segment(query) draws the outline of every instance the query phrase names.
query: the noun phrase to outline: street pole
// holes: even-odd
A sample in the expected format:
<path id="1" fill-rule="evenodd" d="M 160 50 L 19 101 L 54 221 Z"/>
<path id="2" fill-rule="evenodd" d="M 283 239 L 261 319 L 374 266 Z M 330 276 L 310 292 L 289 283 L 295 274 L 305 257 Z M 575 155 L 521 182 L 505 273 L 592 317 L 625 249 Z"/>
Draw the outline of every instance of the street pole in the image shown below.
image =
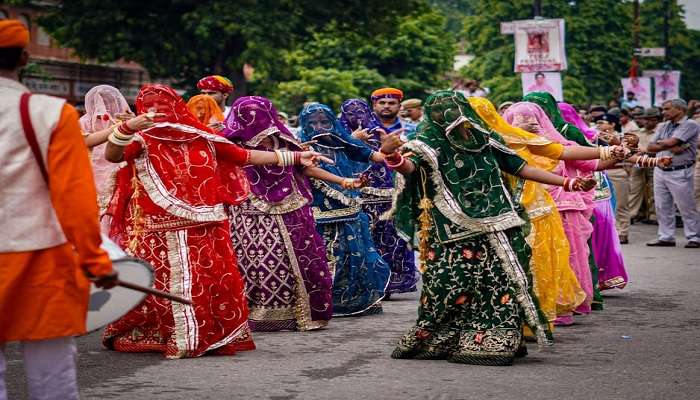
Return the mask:
<path id="1" fill-rule="evenodd" d="M 663 45 L 665 49 L 664 64 L 664 69 L 666 69 L 668 64 L 670 50 L 669 45 L 669 29 L 670 7 L 670 0 L 663 0 L 664 13 L 663 28 Z"/>
<path id="2" fill-rule="evenodd" d="M 640 48 L 640 7 L 639 0 L 634 0 L 633 6 L 634 14 L 634 22 L 633 43 L 634 49 Z M 638 69 L 637 54 L 633 54 L 632 65 L 630 75 L 636 77 L 638 73 Z"/>
<path id="3" fill-rule="evenodd" d="M 542 12 L 542 5 L 541 0 L 534 0 L 533 3 L 533 13 L 534 17 L 538 17 L 541 16 Z"/>

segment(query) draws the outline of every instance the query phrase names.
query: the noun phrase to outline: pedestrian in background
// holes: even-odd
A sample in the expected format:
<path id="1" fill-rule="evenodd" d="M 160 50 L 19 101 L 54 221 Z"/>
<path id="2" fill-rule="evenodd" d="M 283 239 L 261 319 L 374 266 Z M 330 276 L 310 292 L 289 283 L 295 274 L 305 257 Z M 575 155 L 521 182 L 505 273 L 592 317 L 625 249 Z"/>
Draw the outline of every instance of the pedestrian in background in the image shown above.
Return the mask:
<path id="1" fill-rule="evenodd" d="M 675 246 L 675 221 L 674 204 L 679 208 L 683 222 L 685 235 L 688 241 L 685 248 L 700 248 L 700 218 L 694 196 L 694 167 L 698 151 L 698 136 L 700 132 L 700 124 L 686 116 L 688 104 L 682 99 L 675 99 L 664 102 L 662 106 L 662 114 L 667 123 L 662 126 L 654 136 L 647 148 L 649 152 L 656 152 L 658 156 L 673 156 L 672 165 L 664 168 L 657 167 L 654 172 L 654 196 L 657 219 L 659 224 L 658 231 L 658 239 L 647 243 L 648 246 Z"/>

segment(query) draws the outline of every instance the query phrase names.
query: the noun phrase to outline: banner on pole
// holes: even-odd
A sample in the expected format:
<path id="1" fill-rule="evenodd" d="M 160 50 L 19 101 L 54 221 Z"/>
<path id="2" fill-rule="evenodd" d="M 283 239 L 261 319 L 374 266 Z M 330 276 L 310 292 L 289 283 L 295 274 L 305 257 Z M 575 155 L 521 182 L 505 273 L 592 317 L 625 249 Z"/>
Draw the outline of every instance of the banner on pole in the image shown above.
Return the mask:
<path id="1" fill-rule="evenodd" d="M 628 93 L 633 92 L 638 104 L 639 105 L 645 108 L 651 107 L 652 103 L 651 88 L 651 79 L 648 77 L 634 77 L 630 78 L 622 78 L 621 82 L 623 89 L 625 99 L 629 99 Z"/>
<path id="2" fill-rule="evenodd" d="M 567 63 L 565 49 L 565 27 L 563 19 L 536 19 L 532 20 L 513 21 L 513 26 L 515 41 L 515 72 L 560 71 L 567 69 Z"/>
<path id="3" fill-rule="evenodd" d="M 646 70 L 641 74 L 646 77 L 650 77 L 654 79 L 654 106 L 659 107 L 663 104 L 664 101 L 680 98 L 680 80 L 681 76 L 680 71 L 652 70 Z"/>

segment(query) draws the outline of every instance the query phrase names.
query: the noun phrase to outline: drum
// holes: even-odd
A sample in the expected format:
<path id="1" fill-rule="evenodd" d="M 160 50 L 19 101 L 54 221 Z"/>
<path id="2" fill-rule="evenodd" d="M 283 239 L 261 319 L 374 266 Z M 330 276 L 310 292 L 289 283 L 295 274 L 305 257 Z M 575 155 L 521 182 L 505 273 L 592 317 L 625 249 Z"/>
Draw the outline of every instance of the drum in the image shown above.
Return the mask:
<path id="1" fill-rule="evenodd" d="M 108 290 L 104 290 L 92 285 L 87 320 L 87 331 L 91 332 L 99 329 L 117 320 L 143 301 L 147 294 L 118 286 Z M 128 256 L 119 246 L 103 235 L 103 241 L 102 248 L 107 251 L 113 263 L 113 268 L 119 273 L 119 279 L 151 288 L 154 280 L 152 267 L 145 261 Z"/>

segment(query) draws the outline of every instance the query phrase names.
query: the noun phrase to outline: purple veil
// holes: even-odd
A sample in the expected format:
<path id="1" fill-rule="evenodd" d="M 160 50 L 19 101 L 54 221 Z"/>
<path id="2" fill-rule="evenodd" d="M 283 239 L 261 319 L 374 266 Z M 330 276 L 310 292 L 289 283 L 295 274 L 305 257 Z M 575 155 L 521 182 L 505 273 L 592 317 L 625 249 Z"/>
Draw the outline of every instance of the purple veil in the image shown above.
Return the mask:
<path id="1" fill-rule="evenodd" d="M 246 96 L 237 99 L 231 106 L 231 110 L 224 123 L 225 128 L 222 134 L 228 139 L 248 149 L 263 150 L 284 149 L 292 151 L 301 151 L 302 147 L 294 136 L 278 118 L 277 110 L 267 98 L 256 96 Z M 247 165 L 244 169 L 250 184 L 251 193 L 256 197 L 272 205 L 284 201 L 290 196 L 297 196 L 301 195 L 308 200 L 312 199 L 310 184 L 299 168 L 294 166 L 280 167 L 275 165 L 261 166 Z"/>

